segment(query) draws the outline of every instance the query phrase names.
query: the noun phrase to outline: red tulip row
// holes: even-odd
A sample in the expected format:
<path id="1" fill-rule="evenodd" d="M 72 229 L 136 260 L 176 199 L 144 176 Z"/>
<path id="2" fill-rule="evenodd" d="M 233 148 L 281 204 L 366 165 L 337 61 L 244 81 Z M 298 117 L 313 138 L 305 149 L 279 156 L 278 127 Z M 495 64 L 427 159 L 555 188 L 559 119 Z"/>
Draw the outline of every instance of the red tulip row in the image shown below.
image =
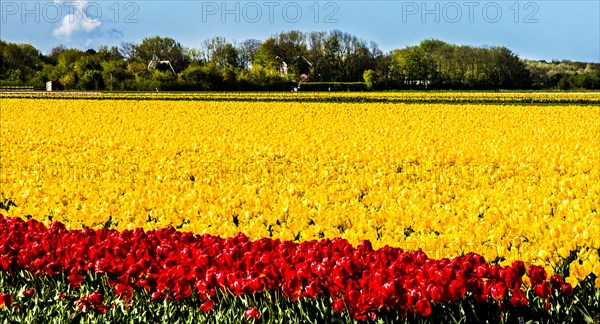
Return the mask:
<path id="1" fill-rule="evenodd" d="M 153 300 L 167 299 L 178 300 L 191 296 L 194 291 L 204 302 L 200 309 L 208 313 L 214 304 L 212 297 L 219 291 L 239 295 L 246 295 L 268 290 L 279 290 L 293 301 L 301 297 L 315 298 L 321 296 L 333 298 L 333 309 L 340 312 L 348 310 L 355 319 L 363 319 L 378 310 L 396 310 L 404 317 L 411 311 L 427 317 L 431 312 L 432 302 L 439 304 L 459 301 L 470 295 L 478 303 L 496 302 L 500 305 L 527 306 L 528 300 L 522 278 L 527 272 L 532 290 L 539 296 L 548 300 L 555 289 L 566 295 L 572 294 L 572 287 L 556 274 L 549 280 L 542 267 L 532 266 L 527 270 L 522 262 L 518 261 L 509 266 L 489 265 L 482 256 L 471 253 L 457 258 L 436 260 L 430 259 L 421 251 L 405 252 L 398 248 L 385 247 L 375 251 L 367 240 L 355 248 L 343 239 L 312 241 L 300 243 L 268 239 L 250 241 L 242 234 L 227 238 L 181 232 L 168 228 L 146 232 L 140 229 L 120 232 L 113 230 L 66 230 L 63 224 L 54 222 L 48 227 L 34 220 L 24 221 L 18 218 L 8 218 L 0 215 L 0 271 L 28 270 L 36 274 L 54 275 L 66 273 L 72 286 L 79 286 L 86 271 L 106 274 L 114 286 L 114 293 L 124 299 L 132 299 L 134 289 L 145 289 L 150 292 Z M 82 308 L 94 304 L 91 297 L 80 302 Z"/>

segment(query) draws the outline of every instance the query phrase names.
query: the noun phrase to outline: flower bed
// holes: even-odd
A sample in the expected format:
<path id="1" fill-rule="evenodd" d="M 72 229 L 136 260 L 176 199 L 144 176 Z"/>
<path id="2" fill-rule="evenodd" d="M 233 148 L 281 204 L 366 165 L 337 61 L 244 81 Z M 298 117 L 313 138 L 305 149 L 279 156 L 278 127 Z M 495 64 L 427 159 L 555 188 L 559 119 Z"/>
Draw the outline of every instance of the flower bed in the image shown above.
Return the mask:
<path id="1" fill-rule="evenodd" d="M 0 227 L 0 322 L 102 321 L 109 322 L 238 322 L 243 321 L 336 323 L 362 320 L 390 322 L 518 322 L 530 320 L 545 322 L 598 322 L 600 292 L 600 134 L 598 94 L 401 92 L 359 94 L 355 93 L 117 94 L 85 95 L 62 94 L 3 97 L 1 111 L 0 210 L 5 216 Z"/>
<path id="2" fill-rule="evenodd" d="M 367 240 L 355 248 L 343 239 L 312 241 L 297 243 L 268 239 L 250 240 L 242 234 L 229 238 L 180 232 L 173 228 L 145 231 L 138 229 L 121 231 L 102 229 L 67 230 L 63 224 L 55 222 L 48 227 L 37 221 L 0 216 L 0 269 L 4 276 L 25 271 L 34 275 L 67 278 L 71 289 L 80 287 L 88 275 L 104 276 L 116 300 L 131 301 L 135 293 L 143 292 L 154 302 L 195 300 L 201 312 L 210 313 L 219 296 L 242 297 L 281 292 L 288 301 L 326 299 L 336 313 L 348 312 L 355 320 L 372 319 L 393 313 L 400 318 L 430 317 L 433 311 L 444 312 L 440 306 L 460 304 L 486 308 L 495 307 L 500 317 L 526 308 L 573 317 L 576 312 L 561 314 L 560 309 L 568 308 L 575 300 L 573 287 L 558 274 L 548 277 L 544 269 L 534 265 L 527 267 L 518 260 L 510 266 L 491 265 L 481 256 L 472 253 L 450 259 L 433 260 L 427 257 L 422 251 L 406 252 L 399 248 L 384 247 L 375 251 Z M 79 311 L 92 311 L 103 315 L 109 306 L 104 303 L 104 295 L 95 291 L 78 297 L 72 305 Z M 4 293 L 1 297 L 3 309 L 14 307 L 14 296 Z M 261 314 L 253 307 L 244 312 L 247 318 L 260 318 Z M 35 292 L 23 290 L 21 295 L 30 298 Z M 28 287 L 41 291 L 44 287 Z"/>

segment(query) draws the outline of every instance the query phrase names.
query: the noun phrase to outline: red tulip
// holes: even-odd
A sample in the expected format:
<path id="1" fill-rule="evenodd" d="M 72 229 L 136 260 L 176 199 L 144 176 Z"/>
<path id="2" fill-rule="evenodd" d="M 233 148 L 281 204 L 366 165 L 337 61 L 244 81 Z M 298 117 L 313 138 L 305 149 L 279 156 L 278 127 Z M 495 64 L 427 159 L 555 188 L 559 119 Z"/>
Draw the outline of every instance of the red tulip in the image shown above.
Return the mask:
<path id="1" fill-rule="evenodd" d="M 319 291 L 319 287 L 315 280 L 305 287 L 305 291 L 303 295 L 310 298 L 314 298 L 318 295 Z"/>
<path id="2" fill-rule="evenodd" d="M 513 262 L 511 267 L 516 270 L 517 270 L 519 278 L 520 277 L 521 277 L 526 273 L 526 269 L 523 261 L 516 261 L 514 262 Z"/>
<path id="3" fill-rule="evenodd" d="M 176 300 L 178 300 L 186 298 L 192 295 L 192 291 L 190 286 L 191 285 L 186 282 L 177 282 L 173 288 L 175 301 Z"/>
<path id="4" fill-rule="evenodd" d="M 539 284 L 538 284 L 533 287 L 534 292 L 540 297 L 546 299 L 550 297 L 552 293 L 552 289 L 548 283 L 548 282 L 545 281 Z"/>
<path id="5" fill-rule="evenodd" d="M 248 319 L 253 318 L 257 320 L 260 318 L 260 314 L 257 309 L 253 308 L 248 308 L 245 313 L 245 317 Z"/>
<path id="6" fill-rule="evenodd" d="M 206 293 L 207 289 L 207 282 L 203 280 L 198 280 L 194 286 L 198 293 L 202 294 Z"/>
<path id="7" fill-rule="evenodd" d="M 341 299 L 336 299 L 332 304 L 333 309 L 337 312 L 340 313 L 346 310 L 345 304 L 343 300 Z"/>
<path id="8" fill-rule="evenodd" d="M 430 315 L 432 311 L 430 302 L 426 299 L 421 299 L 416 305 L 417 310 L 421 316 L 422 316 L 426 317 Z"/>
<path id="9" fill-rule="evenodd" d="M 76 271 L 73 271 L 68 277 L 70 284 L 73 288 L 78 288 L 82 281 L 83 281 L 83 277 L 80 272 Z"/>
<path id="10" fill-rule="evenodd" d="M 35 296 L 36 292 L 35 288 L 30 288 L 32 289 L 25 290 L 22 292 L 22 296 L 28 299 L 34 298 L 32 297 Z"/>
<path id="11" fill-rule="evenodd" d="M 59 274 L 61 270 L 61 265 L 57 262 L 53 261 L 46 265 L 46 266 L 44 271 L 46 275 L 55 275 Z"/>
<path id="12" fill-rule="evenodd" d="M 546 280 L 547 276 L 547 274 L 543 267 L 533 265 L 529 267 L 528 271 L 528 275 L 530 278 L 531 285 L 534 286 L 539 284 Z"/>
<path id="13" fill-rule="evenodd" d="M 569 297 L 573 295 L 573 288 L 571 284 L 569 283 L 565 283 L 561 285 L 561 288 L 564 294 Z"/>
<path id="14" fill-rule="evenodd" d="M 151 296 L 151 299 L 154 301 L 161 300 L 159 299 L 164 299 L 164 294 L 160 292 L 153 292 Z"/>
<path id="15" fill-rule="evenodd" d="M 102 314 L 106 314 L 107 310 L 106 306 L 103 305 L 99 305 L 94 309 L 96 313 Z"/>
<path id="16" fill-rule="evenodd" d="M 502 301 L 506 298 L 507 292 L 507 287 L 505 283 L 501 281 L 499 281 L 491 287 L 490 291 L 493 298 L 497 301 Z"/>
<path id="17" fill-rule="evenodd" d="M 296 277 L 293 277 L 283 284 L 282 289 L 283 292 L 285 296 L 293 300 L 296 300 L 302 288 L 302 284 L 300 280 Z"/>
<path id="18" fill-rule="evenodd" d="M 0 293 L 0 308 L 10 307 L 13 303 L 14 301 L 13 296 L 9 293 Z"/>
<path id="19" fill-rule="evenodd" d="M 105 314 L 107 310 L 105 306 L 102 304 L 104 300 L 103 294 L 97 292 L 93 292 L 92 294 L 85 296 L 85 295 L 75 301 L 75 305 L 77 309 L 82 311 L 87 312 L 88 310 L 92 310 L 97 313 L 101 314 Z"/>
<path id="20" fill-rule="evenodd" d="M 511 300 L 510 298 L 511 303 L 514 307 L 523 306 L 527 306 L 527 302 L 528 302 L 526 295 L 521 289 L 513 289 L 511 293 Z"/>
<path id="21" fill-rule="evenodd" d="M 133 296 L 133 291 L 131 287 L 131 286 L 118 283 L 117 285 L 116 283 L 115 289 L 114 291 L 115 295 L 119 296 L 125 300 L 131 300 Z"/>
<path id="22" fill-rule="evenodd" d="M 557 289 L 561 288 L 561 287 L 564 282 L 563 277 L 557 274 L 553 274 L 555 275 L 551 276 L 550 281 L 552 285 L 553 288 Z"/>
<path id="23" fill-rule="evenodd" d="M 203 303 L 200 307 L 201 311 L 205 313 L 207 313 L 211 310 L 214 305 L 214 300 L 207 300 L 207 301 Z"/>
<path id="24" fill-rule="evenodd" d="M 104 299 L 104 295 L 98 292 L 94 292 L 88 296 L 89 300 L 93 305 L 99 305 L 103 303 Z"/>

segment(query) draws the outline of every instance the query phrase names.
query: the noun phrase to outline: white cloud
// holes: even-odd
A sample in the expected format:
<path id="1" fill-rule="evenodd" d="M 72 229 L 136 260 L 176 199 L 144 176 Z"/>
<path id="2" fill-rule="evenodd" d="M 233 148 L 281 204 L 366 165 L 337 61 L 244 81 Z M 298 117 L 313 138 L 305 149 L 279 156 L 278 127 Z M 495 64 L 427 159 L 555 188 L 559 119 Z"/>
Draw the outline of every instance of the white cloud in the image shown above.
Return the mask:
<path id="1" fill-rule="evenodd" d="M 69 9 L 71 13 L 67 14 L 61 21 L 59 26 L 53 29 L 53 36 L 61 40 L 70 40 L 75 33 L 82 32 L 88 33 L 93 31 L 101 25 L 100 17 L 94 18 L 87 17 L 84 11 L 87 1 L 77 1 Z M 54 0 L 54 2 L 60 4 L 63 0 Z"/>
<path id="2" fill-rule="evenodd" d="M 101 23 L 99 19 L 92 21 L 88 20 L 84 20 L 81 22 L 81 26 L 85 32 L 90 32 L 92 31 L 101 25 Z"/>

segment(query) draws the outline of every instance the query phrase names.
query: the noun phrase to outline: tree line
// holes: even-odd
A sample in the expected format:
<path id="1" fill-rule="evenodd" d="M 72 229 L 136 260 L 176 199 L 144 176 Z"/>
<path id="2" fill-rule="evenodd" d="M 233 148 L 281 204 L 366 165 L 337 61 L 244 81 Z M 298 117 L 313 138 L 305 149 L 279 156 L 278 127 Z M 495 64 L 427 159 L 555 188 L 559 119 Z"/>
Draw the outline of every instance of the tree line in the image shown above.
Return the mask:
<path id="1" fill-rule="evenodd" d="M 339 89 L 338 84 L 361 85 L 352 89 L 394 90 L 399 89 L 565 89 L 600 89 L 600 63 L 561 61 L 546 62 L 523 59 L 505 47 L 479 47 L 451 44 L 435 39 L 424 40 L 420 44 L 384 53 L 376 43 L 363 40 L 354 35 L 335 30 L 328 32 L 311 32 L 291 31 L 279 33 L 263 41 L 251 39 L 235 44 L 222 37 L 214 37 L 205 41 L 200 48 L 187 48 L 172 38 L 156 36 L 143 39 L 140 43 L 127 42 L 118 47 L 101 46 L 96 49 L 81 50 L 58 45 L 45 56 L 31 44 L 17 44 L 0 40 L 0 86 L 13 86 L 26 85 L 44 89 L 46 81 L 53 81 L 58 88 L 68 90 L 150 91 L 161 90 L 289 90 L 294 87 L 309 89 Z"/>

